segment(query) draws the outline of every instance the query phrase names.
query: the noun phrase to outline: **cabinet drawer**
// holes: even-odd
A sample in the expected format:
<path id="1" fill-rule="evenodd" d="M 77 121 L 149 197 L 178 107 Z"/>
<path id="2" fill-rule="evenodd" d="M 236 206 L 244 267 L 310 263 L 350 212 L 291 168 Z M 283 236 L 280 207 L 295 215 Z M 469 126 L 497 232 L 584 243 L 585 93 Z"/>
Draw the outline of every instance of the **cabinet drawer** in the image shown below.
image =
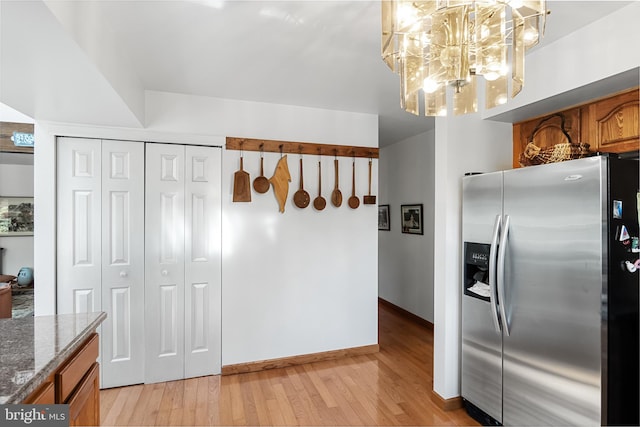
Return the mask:
<path id="1" fill-rule="evenodd" d="M 23 403 L 28 404 L 55 404 L 55 390 L 53 381 L 48 381 L 43 384 L 35 391 L 25 399 Z"/>
<path id="2" fill-rule="evenodd" d="M 56 374 L 56 403 L 65 403 L 68 398 L 94 363 L 98 357 L 99 351 L 99 343 L 98 334 L 94 332 L 67 362 L 60 368 Z"/>

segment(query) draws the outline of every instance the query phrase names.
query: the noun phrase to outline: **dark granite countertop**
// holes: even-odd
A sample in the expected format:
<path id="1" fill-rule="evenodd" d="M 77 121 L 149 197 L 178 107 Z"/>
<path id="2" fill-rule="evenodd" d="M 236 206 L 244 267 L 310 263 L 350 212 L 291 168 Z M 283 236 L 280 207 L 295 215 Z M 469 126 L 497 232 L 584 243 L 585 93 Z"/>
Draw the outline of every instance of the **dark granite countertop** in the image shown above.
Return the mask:
<path id="1" fill-rule="evenodd" d="M 11 403 L 20 403 L 33 391 L 68 357 L 75 351 L 78 347 L 102 322 L 106 317 L 106 313 L 100 312 L 93 313 L 69 314 L 30 317 L 14 319 L 0 319 L 0 404 Z"/>

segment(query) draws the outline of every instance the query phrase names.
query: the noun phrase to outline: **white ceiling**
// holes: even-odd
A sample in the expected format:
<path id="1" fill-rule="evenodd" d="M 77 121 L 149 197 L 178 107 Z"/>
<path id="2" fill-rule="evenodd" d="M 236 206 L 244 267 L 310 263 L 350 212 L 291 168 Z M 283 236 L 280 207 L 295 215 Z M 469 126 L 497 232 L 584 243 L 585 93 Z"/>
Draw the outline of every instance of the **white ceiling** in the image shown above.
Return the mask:
<path id="1" fill-rule="evenodd" d="M 379 114 L 379 143 L 383 146 L 433 128 L 433 119 L 413 116 L 399 109 L 399 79 L 380 60 L 380 3 L 376 1 L 248 1 L 197 0 L 169 1 L 92 1 L 91 15 L 84 16 L 85 24 L 97 23 L 93 32 L 73 33 L 79 45 L 86 49 L 93 42 L 87 38 L 113 39 L 131 71 L 139 78 L 142 88 L 152 90 Z M 629 3 L 614 1 L 548 1 L 549 14 L 545 37 L 539 48 Z"/>

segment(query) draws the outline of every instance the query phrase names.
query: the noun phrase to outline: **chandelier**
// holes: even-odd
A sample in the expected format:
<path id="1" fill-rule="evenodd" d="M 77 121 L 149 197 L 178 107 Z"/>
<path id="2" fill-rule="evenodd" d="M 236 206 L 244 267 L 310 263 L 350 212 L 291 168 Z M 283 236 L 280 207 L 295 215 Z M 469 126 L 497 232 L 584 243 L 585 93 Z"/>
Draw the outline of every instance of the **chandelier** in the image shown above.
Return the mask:
<path id="1" fill-rule="evenodd" d="M 546 12 L 545 0 L 434 0 L 428 1 L 382 0 L 382 58 L 389 68 L 400 75 L 401 108 L 418 116 L 422 97 L 424 116 L 447 115 L 447 87 L 453 92 L 453 113 L 459 115 L 477 111 L 477 100 L 478 76 L 484 76 L 486 109 L 507 103 L 509 88 L 512 98 L 521 91 L 524 84 L 524 56 L 526 51 L 537 44 L 544 31 Z"/>

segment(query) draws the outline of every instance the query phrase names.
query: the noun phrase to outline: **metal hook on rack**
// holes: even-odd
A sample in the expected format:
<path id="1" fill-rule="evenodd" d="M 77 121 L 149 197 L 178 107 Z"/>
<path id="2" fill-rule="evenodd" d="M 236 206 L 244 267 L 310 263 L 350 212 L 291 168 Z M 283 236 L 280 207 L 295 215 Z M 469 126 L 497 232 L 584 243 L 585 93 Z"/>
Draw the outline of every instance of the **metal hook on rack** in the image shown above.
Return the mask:
<path id="1" fill-rule="evenodd" d="M 283 144 L 281 144 L 279 145 L 279 149 L 280 153 L 282 159 L 283 156 Z"/>

